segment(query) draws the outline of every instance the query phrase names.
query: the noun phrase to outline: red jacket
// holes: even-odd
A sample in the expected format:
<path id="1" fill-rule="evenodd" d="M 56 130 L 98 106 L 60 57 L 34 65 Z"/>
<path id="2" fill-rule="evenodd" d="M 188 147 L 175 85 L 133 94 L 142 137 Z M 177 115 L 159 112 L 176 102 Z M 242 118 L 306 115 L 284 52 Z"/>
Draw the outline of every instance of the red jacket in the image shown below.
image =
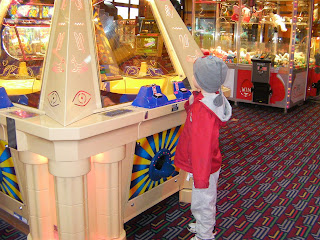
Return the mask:
<path id="1" fill-rule="evenodd" d="M 174 162 L 176 166 L 184 170 L 185 171 L 193 174 L 194 183 L 196 188 L 208 188 L 209 184 L 209 175 L 221 169 L 222 158 L 219 146 L 219 130 L 221 126 L 225 124 L 216 114 L 214 111 L 201 101 L 204 97 L 201 92 L 193 92 L 194 97 L 194 101 L 190 106 L 188 100 L 185 104 L 185 108 L 187 112 L 187 116 L 183 131 L 182 130 L 176 150 Z M 231 107 L 226 99 L 226 104 L 231 112 Z M 227 120 L 231 117 L 231 113 Z"/>

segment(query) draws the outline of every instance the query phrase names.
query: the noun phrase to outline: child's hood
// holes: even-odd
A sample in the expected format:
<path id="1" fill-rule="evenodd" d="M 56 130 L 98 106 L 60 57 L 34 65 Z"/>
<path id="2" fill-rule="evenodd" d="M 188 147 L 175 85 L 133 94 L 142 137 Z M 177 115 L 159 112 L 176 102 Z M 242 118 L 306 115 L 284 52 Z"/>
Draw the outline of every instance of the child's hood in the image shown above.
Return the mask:
<path id="1" fill-rule="evenodd" d="M 219 96 L 219 94 L 213 93 L 203 93 L 203 99 L 199 100 L 202 102 L 211 110 L 215 113 L 222 122 L 226 122 L 227 121 L 231 118 L 232 112 L 232 108 L 230 104 L 224 95 L 222 94 L 223 103 L 222 105 L 218 107 L 214 105 L 214 101 L 217 96 Z"/>

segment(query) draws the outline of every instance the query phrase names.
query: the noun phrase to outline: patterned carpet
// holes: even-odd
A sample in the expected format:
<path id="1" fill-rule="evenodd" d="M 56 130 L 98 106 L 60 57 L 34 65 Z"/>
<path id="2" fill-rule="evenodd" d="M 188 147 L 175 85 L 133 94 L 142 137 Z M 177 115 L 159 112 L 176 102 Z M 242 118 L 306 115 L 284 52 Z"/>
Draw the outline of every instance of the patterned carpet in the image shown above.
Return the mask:
<path id="1" fill-rule="evenodd" d="M 0 220 L 0 239 L 3 240 L 23 240 L 27 239 L 26 235 L 25 235 L 10 225 L 5 222 L 1 219 Z"/>
<path id="2" fill-rule="evenodd" d="M 217 239 L 234 240 L 260 240 L 264 239 L 281 240 L 294 240 L 313 239 L 320 240 L 320 145 L 320 104 L 319 100 L 307 101 L 304 105 L 289 110 L 285 115 L 282 109 L 246 104 L 242 104 L 233 107 L 233 119 L 221 132 L 221 147 L 224 159 L 219 181 L 217 212 L 217 226 L 218 232 Z M 193 235 L 186 230 L 187 223 L 195 221 L 190 214 L 190 204 L 178 204 L 178 194 L 175 194 L 131 220 L 125 224 L 128 240 L 159 240 L 190 239 Z M 0 221 L 0 239 L 25 239 L 18 232 L 15 238 L 4 237 L 10 235 L 9 228 Z"/>

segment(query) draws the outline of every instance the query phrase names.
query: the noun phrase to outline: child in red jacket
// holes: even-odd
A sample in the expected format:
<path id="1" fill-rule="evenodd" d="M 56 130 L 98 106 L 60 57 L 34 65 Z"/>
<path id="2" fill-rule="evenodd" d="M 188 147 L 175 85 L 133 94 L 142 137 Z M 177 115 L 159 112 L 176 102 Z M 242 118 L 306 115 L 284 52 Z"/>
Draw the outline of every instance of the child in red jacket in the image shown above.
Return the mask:
<path id="1" fill-rule="evenodd" d="M 217 186 L 222 159 L 219 144 L 219 129 L 231 118 L 232 109 L 228 101 L 223 94 L 221 90 L 221 86 L 224 82 L 227 74 L 227 66 L 222 60 L 214 56 L 205 56 L 196 60 L 194 64 L 194 75 L 193 79 L 194 85 L 199 91 L 194 91 L 185 105 L 187 116 L 184 128 L 179 140 L 177 147 L 174 161 L 175 165 L 193 176 L 194 182 L 192 193 L 191 211 L 197 222 L 188 225 L 188 230 L 196 234 L 191 240 L 214 239 L 215 218 L 216 212 Z"/>

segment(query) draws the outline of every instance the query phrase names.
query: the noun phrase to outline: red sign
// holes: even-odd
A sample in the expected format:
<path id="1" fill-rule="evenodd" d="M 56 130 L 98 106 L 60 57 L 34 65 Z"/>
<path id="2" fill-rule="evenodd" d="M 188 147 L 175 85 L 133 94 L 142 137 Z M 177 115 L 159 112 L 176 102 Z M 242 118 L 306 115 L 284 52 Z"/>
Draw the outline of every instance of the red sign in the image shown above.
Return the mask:
<path id="1" fill-rule="evenodd" d="M 238 70 L 237 85 L 237 92 L 236 96 L 238 99 L 242 99 L 252 101 L 252 92 L 251 90 L 253 85 L 251 81 L 251 70 Z"/>

